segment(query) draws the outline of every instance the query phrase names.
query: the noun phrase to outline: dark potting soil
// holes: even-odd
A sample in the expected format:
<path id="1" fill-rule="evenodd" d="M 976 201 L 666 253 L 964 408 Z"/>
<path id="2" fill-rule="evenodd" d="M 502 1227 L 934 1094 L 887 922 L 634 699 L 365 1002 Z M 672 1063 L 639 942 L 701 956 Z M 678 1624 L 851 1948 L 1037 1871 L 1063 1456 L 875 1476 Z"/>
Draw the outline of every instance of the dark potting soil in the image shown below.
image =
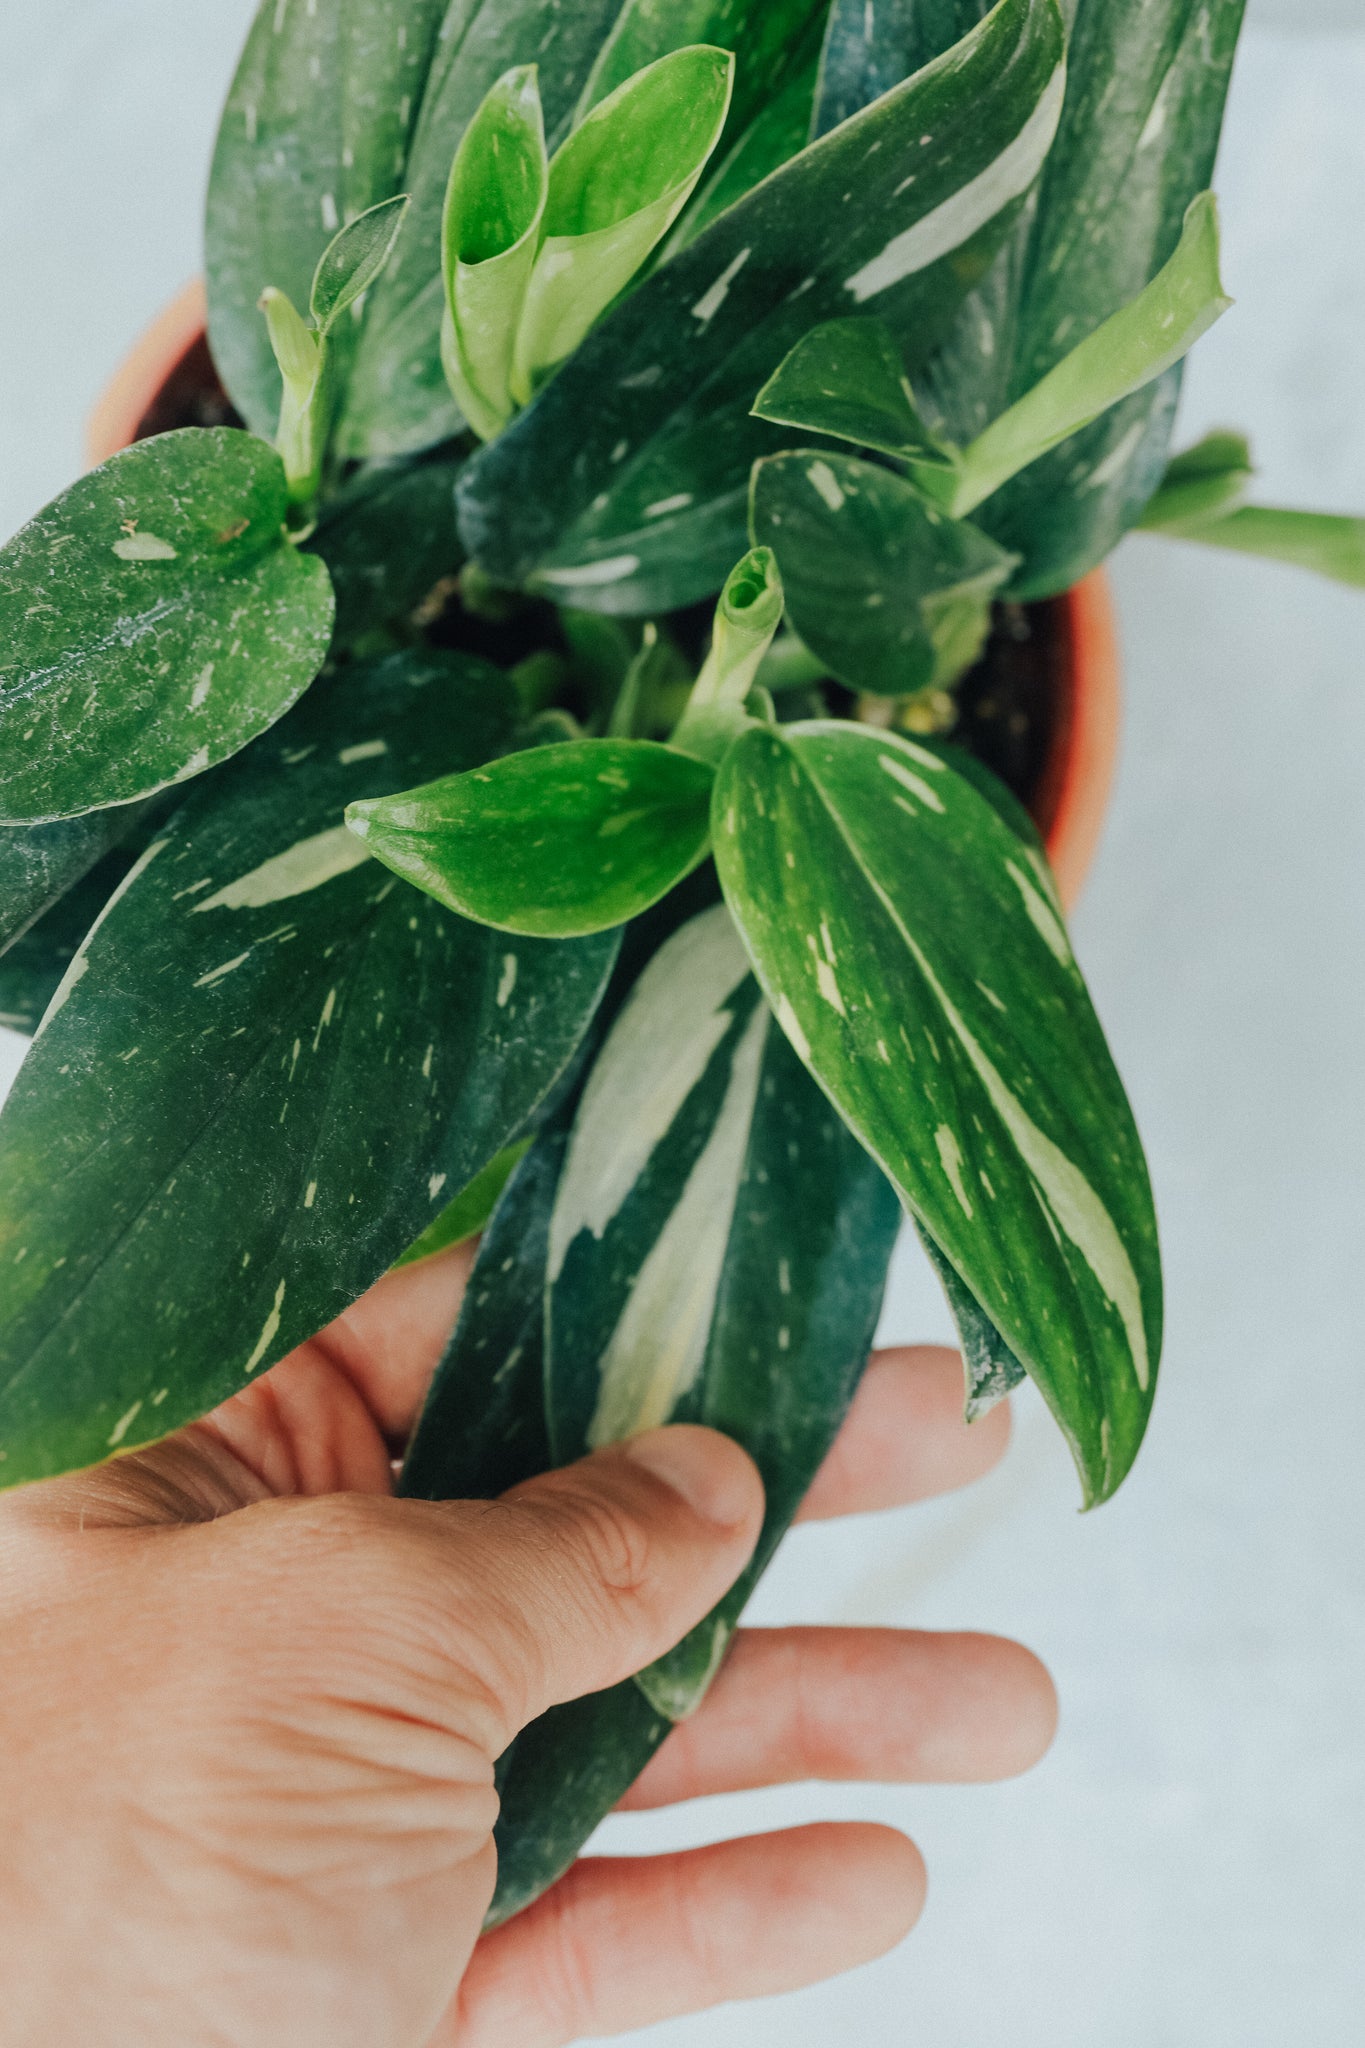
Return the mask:
<path id="1" fill-rule="evenodd" d="M 1061 605 L 1051 601 L 1033 604 L 1001 603 L 993 607 L 991 632 L 981 657 L 957 688 L 958 722 L 948 737 L 986 764 L 1027 808 L 1035 804 L 1060 709 L 1055 682 L 1065 651 Z M 205 339 L 198 340 L 177 365 L 139 425 L 137 439 L 182 427 L 239 426 L 243 424 L 221 385 Z M 446 644 L 457 643 L 509 667 L 543 644 L 547 627 L 553 636 L 553 606 L 519 605 L 510 637 L 486 622 L 461 611 L 457 619 L 448 611 L 436 624 L 432 637 Z M 711 615 L 710 603 L 675 616 L 670 625 L 679 643 L 701 658 Z"/>

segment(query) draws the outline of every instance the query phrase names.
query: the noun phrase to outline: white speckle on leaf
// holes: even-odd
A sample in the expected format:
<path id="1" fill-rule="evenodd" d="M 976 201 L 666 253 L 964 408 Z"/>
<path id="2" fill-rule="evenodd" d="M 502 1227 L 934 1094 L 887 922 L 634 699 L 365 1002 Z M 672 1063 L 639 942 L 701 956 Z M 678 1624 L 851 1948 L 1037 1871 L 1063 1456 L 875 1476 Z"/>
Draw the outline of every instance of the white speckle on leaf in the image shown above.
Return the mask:
<path id="1" fill-rule="evenodd" d="M 753 252 L 747 246 L 729 264 L 692 308 L 692 316 L 705 326 L 709 324 L 723 304 L 735 279 Z"/>
<path id="2" fill-rule="evenodd" d="M 831 512 L 839 512 L 845 504 L 845 494 L 829 464 L 823 461 L 812 463 L 807 472 L 808 480 Z"/>
<path id="3" fill-rule="evenodd" d="M 140 1398 L 117 1422 L 107 1441 L 108 1448 L 114 1449 L 122 1444 L 143 1406 L 143 1402 Z"/>
<path id="4" fill-rule="evenodd" d="M 286 1282 L 281 1280 L 277 1289 L 272 1310 L 266 1320 L 257 1343 L 244 1368 L 244 1377 L 251 1375 L 259 1365 L 277 1336 L 281 1325 L 283 1303 L 286 1292 Z"/>
<path id="5" fill-rule="evenodd" d="M 448 1176 L 444 1173 L 429 1177 L 429 1198 L 434 1203 L 447 1183 Z"/>
<path id="6" fill-rule="evenodd" d="M 506 1008 L 515 989 L 518 973 L 518 956 L 510 953 L 504 956 L 496 997 L 498 1008 Z"/>
<path id="7" fill-rule="evenodd" d="M 193 907 L 192 916 L 215 910 L 254 910 L 307 893 L 364 864 L 371 857 L 358 836 L 343 824 L 300 841 Z"/>
<path id="8" fill-rule="evenodd" d="M 211 661 L 204 668 L 196 679 L 190 700 L 190 709 L 196 710 L 202 707 L 208 696 L 212 685 L 215 665 Z"/>
<path id="9" fill-rule="evenodd" d="M 576 567 L 541 570 L 538 577 L 540 582 L 567 588 L 607 586 L 632 575 L 640 567 L 639 557 L 631 554 L 603 559 Z"/>
<path id="10" fill-rule="evenodd" d="M 948 1126 L 940 1125 L 935 1133 L 935 1143 L 942 1167 L 951 1184 L 954 1193 L 966 1217 L 970 1220 L 974 1214 L 973 1206 L 968 1195 L 962 1173 L 963 1157 L 956 1136 Z"/>
<path id="11" fill-rule="evenodd" d="M 112 544 L 112 550 L 118 558 L 129 563 L 163 562 L 177 559 L 177 549 L 165 540 L 153 534 L 140 532 L 134 532 L 122 536 Z"/>
<path id="12" fill-rule="evenodd" d="M 1059 64 L 1028 120 L 1007 147 L 986 169 L 937 207 L 889 241 L 879 254 L 846 279 L 845 288 L 860 305 L 957 250 L 1032 184 L 1051 147 L 1061 113 L 1066 81 L 1065 65 Z"/>
<path id="13" fill-rule="evenodd" d="M 307 1210 L 311 1210 L 314 1206 L 318 1190 L 318 1184 L 316 1180 L 311 1180 L 305 1192 L 303 1207 Z"/>
<path id="14" fill-rule="evenodd" d="M 340 219 L 334 195 L 329 192 L 323 194 L 321 200 L 321 214 L 323 227 L 330 234 L 335 234 L 340 226 Z"/>
<path id="15" fill-rule="evenodd" d="M 818 991 L 823 998 L 841 1017 L 846 1017 L 847 1013 L 843 998 L 833 970 L 827 961 L 818 957 L 815 962 Z"/>
<path id="16" fill-rule="evenodd" d="M 340 765 L 347 766 L 382 757 L 388 752 L 388 742 L 382 739 L 373 739 L 350 746 L 340 751 L 337 757 Z"/>
<path id="17" fill-rule="evenodd" d="M 945 805 L 936 790 L 891 754 L 881 754 L 879 758 L 879 764 L 887 774 L 934 812 L 941 815 L 945 813 Z"/>
<path id="18" fill-rule="evenodd" d="M 334 987 L 328 991 L 315 1033 L 312 1049 L 314 1053 L 318 1051 L 323 1031 L 331 1024 L 335 1011 L 337 989 Z"/>
<path id="19" fill-rule="evenodd" d="M 693 503 L 693 494 L 689 492 L 681 492 L 649 504 L 644 511 L 644 516 L 652 520 L 686 508 Z"/>
<path id="20" fill-rule="evenodd" d="M 434 1052 L 434 1044 L 429 1044 L 424 1055 L 421 1071 L 424 1079 L 430 1079 Z"/>
<path id="21" fill-rule="evenodd" d="M 1064 927 L 1044 897 L 1022 870 L 1012 861 L 1006 861 L 1006 870 L 1020 892 L 1028 917 L 1056 959 L 1064 966 L 1072 965 L 1072 954 Z"/>
<path id="22" fill-rule="evenodd" d="M 775 1013 L 780 1026 L 802 1060 L 810 1060 L 810 1044 L 803 1031 L 787 996 L 784 992 L 779 998 Z"/>
<path id="23" fill-rule="evenodd" d="M 251 948 L 248 949 L 200 977 L 192 986 L 196 989 L 206 988 L 213 985 L 236 970 L 249 959 Z"/>
<path id="24" fill-rule="evenodd" d="M 784 1257 L 779 1260 L 778 1273 L 779 1291 L 784 1295 L 789 1295 L 791 1291 L 791 1272 L 789 1260 Z"/>
<path id="25" fill-rule="evenodd" d="M 205 771 L 210 763 L 209 747 L 205 746 L 199 749 L 186 763 L 173 779 L 177 783 L 190 779 Z"/>

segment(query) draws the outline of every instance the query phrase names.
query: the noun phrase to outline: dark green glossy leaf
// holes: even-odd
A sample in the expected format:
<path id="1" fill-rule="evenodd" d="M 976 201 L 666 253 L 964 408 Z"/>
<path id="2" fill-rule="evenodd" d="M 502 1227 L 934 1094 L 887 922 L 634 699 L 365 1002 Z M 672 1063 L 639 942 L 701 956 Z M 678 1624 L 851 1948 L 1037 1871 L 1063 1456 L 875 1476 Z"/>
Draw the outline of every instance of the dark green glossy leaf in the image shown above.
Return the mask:
<path id="1" fill-rule="evenodd" d="M 872 0 L 832 0 L 821 64 L 814 133 L 824 134 L 945 52 L 976 26 L 990 10 L 990 0 Z"/>
<path id="2" fill-rule="evenodd" d="M 210 179 L 206 233 L 211 342 L 216 363 L 237 410 L 258 434 L 273 437 L 280 406 L 280 379 L 256 305 L 263 290 L 272 285 L 306 306 L 319 259 L 339 230 L 369 208 L 404 189 L 405 159 L 447 0 L 261 0 L 224 112 Z M 427 253 L 436 276 L 440 258 L 434 238 Z M 347 355 L 350 336 L 344 326 L 336 338 Z M 454 143 L 441 168 L 442 192 Z"/>
<path id="3" fill-rule="evenodd" d="M 290 545 L 283 530 L 288 496 L 279 457 L 255 437 L 229 429 L 186 429 L 136 444 L 71 486 L 0 551 L 0 816 L 8 821 L 47 820 L 132 801 L 230 757 L 283 715 L 317 674 L 329 645 L 335 605 L 325 568 Z"/>
<path id="4" fill-rule="evenodd" d="M 0 828 L 0 953 L 90 871 L 130 828 L 137 814 L 111 809 L 39 826 Z"/>
<path id="5" fill-rule="evenodd" d="M 754 474 L 752 518 L 754 537 L 772 547 L 780 567 L 790 617 L 797 634 L 830 671 L 856 689 L 895 696 L 911 694 L 938 682 L 944 633 L 955 624 L 955 608 L 968 603 L 979 616 L 984 638 L 990 597 L 1007 580 L 1015 561 L 977 528 L 940 512 L 906 479 L 884 468 L 833 452 L 810 450 L 777 455 L 758 464 Z"/>
<path id="6" fill-rule="evenodd" d="M 951 461 L 919 414 L 894 336 L 884 322 L 869 318 L 824 323 L 802 339 L 761 391 L 753 407 L 756 417 L 834 437 L 899 458 L 948 467 Z"/>
<path id="7" fill-rule="evenodd" d="M 1160 1266 L 1150 1188 L 1132 1116 L 1070 948 L 1049 871 L 982 796 L 925 748 L 856 725 L 827 722 L 752 730 L 736 743 L 717 778 L 714 835 L 721 881 L 769 999 L 802 1058 L 880 1162 L 979 1305 L 1040 1387 L 1074 1451 L 1087 1503 L 1113 1494 L 1137 1454 L 1150 1410 L 1161 1340 Z"/>
<path id="8" fill-rule="evenodd" d="M 439 459 L 365 473 L 351 492 L 329 503 L 308 546 L 322 556 L 331 577 L 337 602 L 336 638 L 343 645 L 386 626 L 409 622 L 442 583 L 455 577 L 464 559 L 455 522 L 454 488 L 461 464 L 456 460 Z"/>
<path id="9" fill-rule="evenodd" d="M 341 229 L 320 258 L 310 294 L 310 309 L 320 331 L 324 333 L 371 288 L 389 260 L 402 227 L 409 201 L 401 193 L 374 205 Z"/>
<path id="10" fill-rule="evenodd" d="M 544 1408 L 544 1302 L 550 1219 L 568 1137 L 560 1118 L 541 1133 L 508 1180 L 478 1252 L 455 1330 L 429 1390 L 398 1484 L 401 1496 L 434 1500 L 493 1499 L 519 1483 L 549 1469 L 552 1462 Z"/>
<path id="11" fill-rule="evenodd" d="M 546 132 L 553 144 L 567 124 L 605 35 L 620 10 L 617 0 L 451 0 L 435 46 L 425 90 L 414 104 L 411 147 L 396 184 L 411 195 L 411 210 L 393 260 L 370 294 L 337 430 L 337 446 L 347 458 L 372 459 L 417 451 L 452 436 L 462 423 L 441 365 L 440 338 L 445 297 L 442 273 L 442 220 L 451 168 L 462 137 L 491 87 L 513 66 L 536 63 Z"/>
<path id="12" fill-rule="evenodd" d="M 638 612 L 679 606 L 716 589 L 743 548 L 748 476 L 754 458 L 781 446 L 778 432 L 749 416 L 754 396 L 803 333 L 825 319 L 860 310 L 884 317 L 898 337 L 927 354 L 994 253 L 1049 146 L 1063 83 L 1060 19 L 1051 0 L 1005 0 L 952 59 L 921 74 L 776 172 L 618 306 L 507 432 L 478 456 L 462 478 L 459 503 L 466 544 L 490 573 L 602 611 Z"/>
<path id="13" fill-rule="evenodd" d="M 948 438 L 964 445 L 1146 285 L 1175 250 L 1187 206 L 1209 186 L 1244 0 L 1150 0 L 1141 7 L 1075 0 L 1065 108 L 1034 206 L 984 288 L 963 310 L 956 331 L 928 377 L 915 377 L 926 410 L 935 405 Z M 1019 597 L 1041 597 L 1068 587 L 1105 557 L 1138 516 L 1161 478 L 1179 387 L 1179 371 L 1172 370 L 1030 467 L 994 497 L 982 524 L 1025 562 L 1012 587 Z"/>
<path id="14" fill-rule="evenodd" d="M 0 954 L 0 1025 L 32 1037 L 82 942 L 108 900 L 132 864 L 133 854 L 117 846 L 83 875 Z"/>
<path id="15" fill-rule="evenodd" d="M 415 1264 L 469 1240 L 483 1230 L 494 1210 L 511 1175 L 527 1151 L 530 1141 L 523 1139 L 503 1149 L 474 1178 L 396 1262 L 398 1268 Z"/>
<path id="16" fill-rule="evenodd" d="M 809 140 L 816 79 L 818 50 L 813 48 L 804 58 L 797 53 L 785 80 L 779 84 L 720 160 L 717 167 L 701 186 L 664 249 L 667 256 L 678 252 L 749 191 L 805 148 Z"/>
<path id="17" fill-rule="evenodd" d="M 341 821 L 346 801 L 486 756 L 507 742 L 510 720 L 503 678 L 469 657 L 401 655 L 327 684 L 242 761 L 182 805 L 157 833 L 71 964 L 0 1122 L 0 1484 L 47 1476 L 159 1437 L 214 1405 L 332 1318 L 411 1245 L 451 1187 L 461 1188 L 513 1137 L 567 1064 L 592 1016 L 615 954 L 614 940 L 555 946 L 492 935 L 451 916 L 374 865 Z"/>
<path id="18" fill-rule="evenodd" d="M 541 936 L 574 937 L 618 926 L 656 902 L 701 860 L 707 848 L 712 770 L 689 755 L 650 741 L 603 739 L 540 746 L 418 789 L 350 807 L 347 821 L 377 858 L 439 901 L 484 925 Z"/>

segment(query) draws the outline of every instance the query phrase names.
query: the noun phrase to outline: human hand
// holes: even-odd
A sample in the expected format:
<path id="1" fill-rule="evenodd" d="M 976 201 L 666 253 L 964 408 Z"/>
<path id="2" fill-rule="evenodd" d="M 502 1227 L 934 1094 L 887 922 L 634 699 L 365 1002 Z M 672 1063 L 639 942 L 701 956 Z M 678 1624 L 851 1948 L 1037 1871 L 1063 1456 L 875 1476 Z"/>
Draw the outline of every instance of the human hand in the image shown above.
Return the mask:
<path id="1" fill-rule="evenodd" d="M 171 2048 L 552 2048 L 714 2003 L 790 1989 L 870 1959 L 898 1941 L 919 1914 L 925 1880 L 916 1850 L 896 1831 L 858 1823 L 809 1827 L 647 1860 L 585 1858 L 536 1906 L 481 1938 L 494 1880 L 492 1763 L 518 1728 L 550 1704 L 614 1683 L 664 1650 L 709 1609 L 748 1561 L 762 1515 L 758 1475 L 737 1447 L 705 1430 L 669 1430 L 518 1489 L 501 1502 L 440 1505 L 392 1499 L 392 1455 L 410 1428 L 454 1315 L 468 1259 L 460 1251 L 389 1277 L 334 1325 L 203 1423 L 135 1458 L 0 1499 L 0 1619 L 7 1679 L 0 1705 L 0 2041 L 15 2048 Z M 673 1733 L 625 1802 L 632 1809 L 802 1778 L 945 1782 L 994 1779 L 1028 1767 L 1048 1746 L 1056 1710 L 1049 1678 L 1026 1650 L 993 1638 L 862 1629 L 744 1631 L 700 1713 Z M 881 1353 L 803 1512 L 812 1519 L 889 1506 L 967 1484 L 1003 1454 L 1009 1422 L 1001 1409 L 968 1432 L 960 1422 L 961 1366 L 949 1351 Z"/>

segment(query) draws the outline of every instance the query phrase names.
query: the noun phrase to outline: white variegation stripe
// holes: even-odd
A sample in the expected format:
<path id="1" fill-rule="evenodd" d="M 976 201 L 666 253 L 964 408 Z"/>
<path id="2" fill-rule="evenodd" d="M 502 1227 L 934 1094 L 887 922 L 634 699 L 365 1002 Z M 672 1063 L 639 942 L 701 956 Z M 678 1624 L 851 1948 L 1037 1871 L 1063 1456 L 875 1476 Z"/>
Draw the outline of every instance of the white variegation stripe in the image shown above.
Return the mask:
<path id="1" fill-rule="evenodd" d="M 551 1224 L 549 1270 L 551 1284 L 559 1277 L 571 1242 L 584 1228 L 600 1241 L 732 1023 L 727 1002 L 750 969 L 727 909 L 719 905 L 683 927 L 646 968 L 596 1064 L 577 1117 Z"/>
<path id="2" fill-rule="evenodd" d="M 190 914 L 195 915 L 218 909 L 237 910 L 262 908 L 312 891 L 361 865 L 371 857 L 360 836 L 342 824 L 301 841 L 195 905 Z"/>
<path id="3" fill-rule="evenodd" d="M 985 170 L 917 222 L 892 239 L 883 250 L 846 280 L 845 288 L 861 305 L 959 248 L 1032 184 L 1049 152 L 1060 120 L 1066 85 L 1065 64 L 1059 63 L 1030 116 L 1015 138 Z"/>
<path id="4" fill-rule="evenodd" d="M 760 1004 L 737 1046 L 725 1096 L 708 1142 L 694 1166 L 679 1199 L 640 1270 L 620 1320 L 601 1359 L 598 1401 L 586 1437 L 594 1450 L 666 1423 L 696 1382 L 704 1364 L 748 1141 L 769 1014 Z"/>

